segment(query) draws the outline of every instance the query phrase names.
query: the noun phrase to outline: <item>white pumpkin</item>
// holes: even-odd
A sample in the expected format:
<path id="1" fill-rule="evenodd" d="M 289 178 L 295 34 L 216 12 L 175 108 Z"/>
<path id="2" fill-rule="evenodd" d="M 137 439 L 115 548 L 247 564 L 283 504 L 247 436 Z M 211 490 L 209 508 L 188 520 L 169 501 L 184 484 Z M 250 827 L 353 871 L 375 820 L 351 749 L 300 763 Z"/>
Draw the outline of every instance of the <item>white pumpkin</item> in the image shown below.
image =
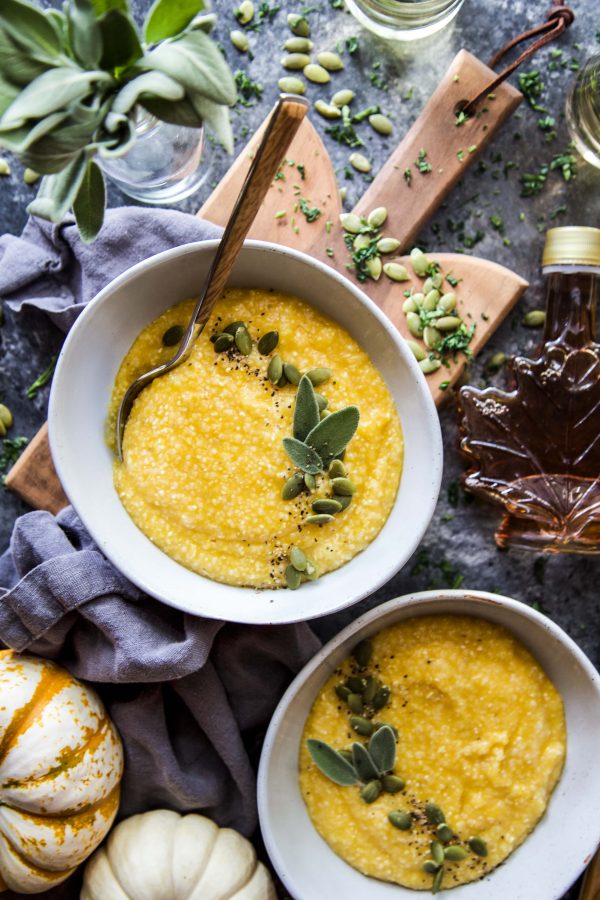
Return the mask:
<path id="1" fill-rule="evenodd" d="M 0 650 L 0 890 L 10 889 L 20 893 L 39 893 L 63 881 L 96 849 L 110 829 L 118 808 L 123 762 L 122 746 L 116 730 L 96 693 L 50 661 Z"/>
<path id="2" fill-rule="evenodd" d="M 196 814 L 181 815 L 167 810 L 155 810 L 123 820 L 111 833 L 105 845 L 94 854 L 86 865 L 80 900 L 277 900 L 274 886 L 266 867 L 257 860 L 254 848 L 248 840 L 232 829 L 219 827 L 209 819 Z"/>

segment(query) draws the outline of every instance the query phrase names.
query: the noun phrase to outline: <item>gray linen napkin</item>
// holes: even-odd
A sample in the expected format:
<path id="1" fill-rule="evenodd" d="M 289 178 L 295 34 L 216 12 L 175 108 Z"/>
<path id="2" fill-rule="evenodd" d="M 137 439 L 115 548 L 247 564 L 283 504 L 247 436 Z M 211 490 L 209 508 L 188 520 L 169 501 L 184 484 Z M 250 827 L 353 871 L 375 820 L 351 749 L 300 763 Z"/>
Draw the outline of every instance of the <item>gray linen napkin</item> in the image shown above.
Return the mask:
<path id="1" fill-rule="evenodd" d="M 250 834 L 256 826 L 255 778 L 252 764 L 260 734 L 289 680 L 318 649 L 319 641 L 306 624 L 272 627 L 250 627 L 203 619 L 174 610 L 143 594 L 104 558 L 70 507 L 56 516 L 36 511 L 17 519 L 8 551 L 0 558 L 0 643 L 51 658 L 98 689 L 123 738 L 126 760 L 120 816 L 162 806 L 181 811 L 203 811 L 220 823 Z M 216 227 L 179 212 L 134 208 L 110 210 L 97 243 L 85 248 L 71 223 L 54 226 L 31 219 L 21 237 L 0 237 L 0 295 L 16 310 L 28 304 L 44 310 L 66 331 L 80 310 L 108 281 L 139 260 L 168 247 L 218 235 Z"/>

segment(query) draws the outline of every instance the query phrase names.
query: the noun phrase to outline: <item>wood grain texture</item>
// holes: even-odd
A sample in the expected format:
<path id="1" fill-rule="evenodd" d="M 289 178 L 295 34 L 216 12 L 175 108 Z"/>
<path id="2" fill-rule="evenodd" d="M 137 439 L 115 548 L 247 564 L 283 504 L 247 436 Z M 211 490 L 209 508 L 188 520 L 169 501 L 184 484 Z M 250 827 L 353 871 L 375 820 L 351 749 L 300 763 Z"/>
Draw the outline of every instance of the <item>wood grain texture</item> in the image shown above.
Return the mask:
<path id="1" fill-rule="evenodd" d="M 600 851 L 598 851 L 592 860 L 587 869 L 578 900 L 600 900 Z"/>
<path id="2" fill-rule="evenodd" d="M 384 231 L 400 239 L 405 250 L 457 181 L 522 99 L 521 93 L 504 83 L 484 111 L 457 129 L 453 110 L 459 102 L 473 95 L 491 78 L 491 70 L 465 50 L 459 52 L 423 111 L 369 187 L 354 211 L 365 213 L 377 206 L 386 205 L 390 215 Z M 278 176 L 271 185 L 247 236 L 305 251 L 344 273 L 349 259 L 338 222 L 341 206 L 335 175 L 325 147 L 308 119 L 304 119 L 287 151 Z M 456 291 L 460 310 L 467 322 L 477 325 L 471 349 L 477 353 L 519 298 L 528 283 L 514 273 L 494 263 L 458 254 L 429 254 L 440 262 L 444 270 L 463 280 Z M 55 512 L 67 503 L 53 468 L 44 427 L 8 475 L 7 486 L 35 507 Z M 267 123 L 263 124 L 197 214 L 225 227 Z M 408 336 L 401 307 L 406 283 L 397 284 L 382 276 L 378 282 L 369 281 L 361 286 L 404 335 Z M 456 382 L 465 364 L 459 360 L 429 378 L 432 394 L 438 404 L 448 395 L 438 387 L 442 381 Z M 421 148 L 425 149 L 433 170 L 424 176 L 413 166 Z M 308 223 L 300 208 L 300 198 L 322 211 L 316 222 Z M 412 181 L 409 187 L 402 173 L 412 166 Z M 456 153 L 463 149 L 462 162 Z"/>

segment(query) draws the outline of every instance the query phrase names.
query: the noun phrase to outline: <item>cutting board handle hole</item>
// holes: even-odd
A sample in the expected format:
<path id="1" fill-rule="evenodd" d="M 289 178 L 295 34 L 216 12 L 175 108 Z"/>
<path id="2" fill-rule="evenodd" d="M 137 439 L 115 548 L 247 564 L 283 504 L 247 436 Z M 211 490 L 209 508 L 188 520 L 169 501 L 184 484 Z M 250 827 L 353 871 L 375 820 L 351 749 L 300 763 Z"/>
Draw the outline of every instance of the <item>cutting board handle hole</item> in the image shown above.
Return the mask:
<path id="1" fill-rule="evenodd" d="M 455 104 L 454 111 L 454 115 L 457 116 L 460 112 L 464 111 L 469 104 L 469 101 L 465 99 L 459 101 Z"/>

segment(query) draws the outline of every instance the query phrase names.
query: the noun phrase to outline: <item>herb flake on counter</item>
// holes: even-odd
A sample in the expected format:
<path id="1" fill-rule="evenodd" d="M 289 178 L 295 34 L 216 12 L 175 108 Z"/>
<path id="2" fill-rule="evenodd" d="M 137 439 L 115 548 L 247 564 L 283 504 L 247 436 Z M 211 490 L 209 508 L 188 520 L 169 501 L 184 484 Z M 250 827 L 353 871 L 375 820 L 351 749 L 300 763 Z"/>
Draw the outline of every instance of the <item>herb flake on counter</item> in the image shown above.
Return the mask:
<path id="1" fill-rule="evenodd" d="M 261 30 L 263 24 L 270 24 L 281 9 L 280 5 L 270 7 L 267 2 L 260 2 L 255 19 L 252 23 L 247 26 L 247 30 L 257 32 Z"/>
<path id="2" fill-rule="evenodd" d="M 388 85 L 383 76 L 379 70 L 381 66 L 380 62 L 373 63 L 371 72 L 369 74 L 369 79 L 372 85 L 377 88 L 381 90 L 388 91 Z"/>
<path id="3" fill-rule="evenodd" d="M 19 436 L 14 438 L 5 438 L 2 442 L 2 448 L 0 452 L 0 472 L 5 473 L 15 463 L 25 448 L 29 441 L 27 437 L 23 436 Z M 2 474 L 2 483 L 5 484 L 5 474 Z"/>
<path id="4" fill-rule="evenodd" d="M 518 85 L 526 100 L 529 105 L 534 111 L 548 113 L 547 109 L 538 103 L 538 99 L 542 94 L 545 88 L 538 70 L 532 70 L 529 72 L 521 72 L 518 76 Z"/>
<path id="5" fill-rule="evenodd" d="M 49 365 L 34 381 L 26 390 L 26 395 L 29 400 L 33 399 L 37 394 L 41 388 L 51 381 L 55 368 L 57 357 L 54 356 Z"/>
<path id="6" fill-rule="evenodd" d="M 242 70 L 237 70 L 234 75 L 234 79 L 238 90 L 238 103 L 243 106 L 249 107 L 254 105 L 254 100 L 261 100 L 263 92 L 263 86 L 250 78 L 247 73 Z"/>
<path id="7" fill-rule="evenodd" d="M 357 134 L 352 123 L 353 121 L 348 106 L 342 107 L 342 122 L 325 128 L 325 133 L 328 134 L 339 143 L 344 144 L 352 148 L 364 146 L 364 142 Z"/>
<path id="8" fill-rule="evenodd" d="M 350 55 L 354 55 L 359 49 L 359 42 L 357 36 L 352 36 L 345 40 L 345 46 L 347 50 Z"/>

